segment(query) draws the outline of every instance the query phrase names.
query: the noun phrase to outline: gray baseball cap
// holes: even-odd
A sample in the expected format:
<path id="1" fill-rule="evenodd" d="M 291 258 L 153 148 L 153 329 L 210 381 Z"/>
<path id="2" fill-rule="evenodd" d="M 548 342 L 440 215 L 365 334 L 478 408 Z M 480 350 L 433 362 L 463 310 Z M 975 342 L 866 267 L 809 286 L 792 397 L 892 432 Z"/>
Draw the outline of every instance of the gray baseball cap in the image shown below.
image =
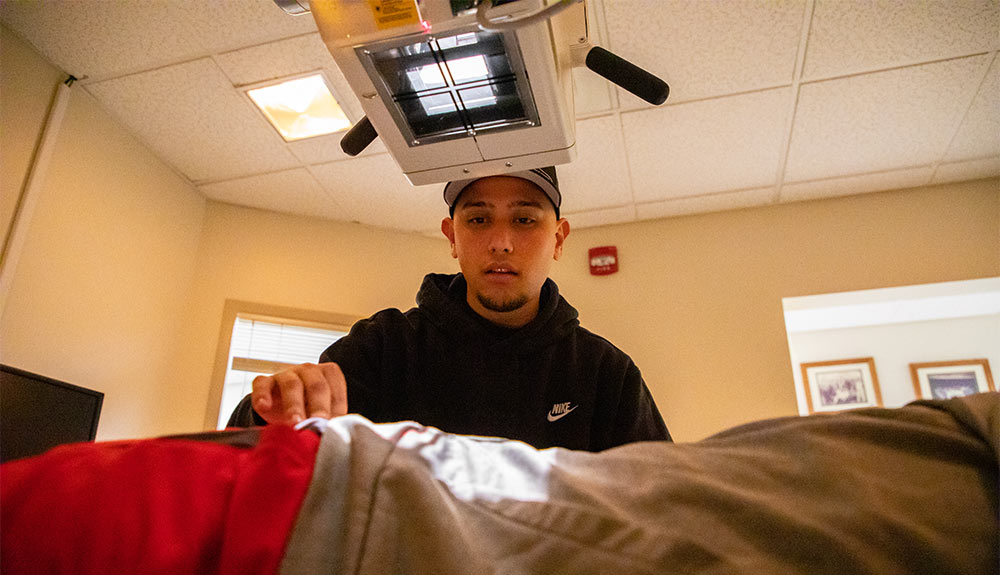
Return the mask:
<path id="1" fill-rule="evenodd" d="M 547 167 L 496 175 L 519 178 L 532 182 L 545 193 L 555 208 L 556 217 L 559 218 L 561 199 L 555 167 L 550 165 Z M 458 180 L 447 183 L 444 189 L 444 199 L 449 208 L 449 214 L 453 216 L 457 200 L 464 189 L 474 182 L 483 178 L 474 178 L 465 180 Z"/>

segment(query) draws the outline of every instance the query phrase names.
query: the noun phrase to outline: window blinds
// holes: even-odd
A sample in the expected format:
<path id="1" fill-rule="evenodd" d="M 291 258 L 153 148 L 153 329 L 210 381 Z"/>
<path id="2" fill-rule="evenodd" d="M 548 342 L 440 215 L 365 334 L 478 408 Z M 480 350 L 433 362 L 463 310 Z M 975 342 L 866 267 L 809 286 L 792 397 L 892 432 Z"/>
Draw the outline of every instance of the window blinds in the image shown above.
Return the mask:
<path id="1" fill-rule="evenodd" d="M 218 428 L 223 429 L 233 410 L 242 398 L 251 391 L 253 379 L 259 375 L 267 375 L 297 364 L 317 361 L 323 350 L 345 334 L 345 330 L 271 319 L 265 320 L 237 315 L 233 328 L 227 370 L 219 413 Z"/>

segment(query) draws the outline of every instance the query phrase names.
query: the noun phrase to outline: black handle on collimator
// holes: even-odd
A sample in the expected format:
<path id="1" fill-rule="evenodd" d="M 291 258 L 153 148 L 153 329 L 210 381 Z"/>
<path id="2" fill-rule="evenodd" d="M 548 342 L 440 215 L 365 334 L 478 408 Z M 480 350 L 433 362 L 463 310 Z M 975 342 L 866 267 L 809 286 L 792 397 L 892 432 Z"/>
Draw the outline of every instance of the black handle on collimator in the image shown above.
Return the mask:
<path id="1" fill-rule="evenodd" d="M 595 46 L 588 51 L 585 62 L 588 68 L 603 77 L 633 94 L 654 105 L 660 105 L 667 99 L 669 92 L 669 87 L 664 81 L 650 73 L 601 47 Z"/>
<path id="2" fill-rule="evenodd" d="M 366 116 L 365 116 L 343 136 L 341 140 L 341 147 L 344 152 L 350 156 L 356 156 L 362 152 L 378 135 L 373 126 Z"/>

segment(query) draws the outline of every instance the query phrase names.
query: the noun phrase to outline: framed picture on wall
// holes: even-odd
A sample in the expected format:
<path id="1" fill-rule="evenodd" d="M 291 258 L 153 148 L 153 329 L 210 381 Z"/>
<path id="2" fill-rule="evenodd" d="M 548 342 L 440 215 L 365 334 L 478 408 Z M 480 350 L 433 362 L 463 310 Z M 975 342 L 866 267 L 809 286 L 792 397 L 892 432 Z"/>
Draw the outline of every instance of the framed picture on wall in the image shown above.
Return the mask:
<path id="1" fill-rule="evenodd" d="M 945 399 L 996 390 L 993 380 L 988 359 L 971 359 L 966 360 L 920 363 L 911 363 L 910 368 L 915 394 L 918 399 Z"/>
<path id="2" fill-rule="evenodd" d="M 801 363 L 802 379 L 809 413 L 832 412 L 865 407 L 874 407 L 883 405 L 873 357 L 859 358 L 805 363 Z"/>

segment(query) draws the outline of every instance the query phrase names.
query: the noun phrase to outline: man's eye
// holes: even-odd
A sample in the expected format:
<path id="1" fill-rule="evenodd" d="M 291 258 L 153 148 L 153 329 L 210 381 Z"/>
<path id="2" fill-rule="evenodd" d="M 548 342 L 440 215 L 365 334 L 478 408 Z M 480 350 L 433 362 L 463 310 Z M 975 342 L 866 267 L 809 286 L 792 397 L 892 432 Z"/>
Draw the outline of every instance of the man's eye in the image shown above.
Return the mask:
<path id="1" fill-rule="evenodd" d="M 516 223 L 524 225 L 529 225 L 535 222 L 535 219 L 530 217 L 520 217 L 515 219 Z"/>
<path id="2" fill-rule="evenodd" d="M 481 224 L 485 223 L 486 219 L 483 217 L 472 217 L 467 220 L 469 224 Z"/>

